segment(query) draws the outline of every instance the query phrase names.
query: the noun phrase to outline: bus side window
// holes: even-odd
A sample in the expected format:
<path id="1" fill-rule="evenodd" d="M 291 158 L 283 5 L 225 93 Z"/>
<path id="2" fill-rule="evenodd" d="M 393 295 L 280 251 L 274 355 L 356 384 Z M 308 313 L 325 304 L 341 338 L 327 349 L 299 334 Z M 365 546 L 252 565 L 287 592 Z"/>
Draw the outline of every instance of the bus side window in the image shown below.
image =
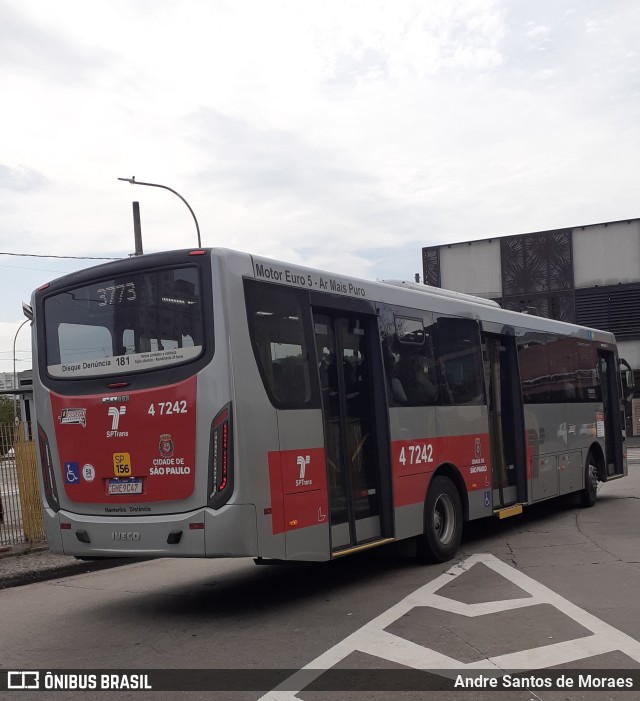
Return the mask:
<path id="1" fill-rule="evenodd" d="M 601 393 L 598 375 L 598 359 L 596 346 L 590 342 L 568 337 L 562 337 L 540 332 L 530 332 L 518 338 L 518 356 L 523 399 L 525 404 L 537 404 L 557 402 L 595 402 L 600 400 Z"/>
<path id="2" fill-rule="evenodd" d="M 379 324 L 389 401 L 392 406 L 422 406 L 437 405 L 439 401 L 439 394 L 433 338 L 433 319 L 430 313 L 415 310 L 416 316 L 394 314 L 392 308 L 381 305 L 379 311 Z"/>
<path id="3" fill-rule="evenodd" d="M 394 371 L 398 356 L 394 351 L 395 341 L 394 316 L 392 307 L 385 304 L 380 304 L 378 308 L 378 326 L 381 344 L 388 400 L 390 407 L 399 404 L 401 405 L 406 403 L 406 396 L 399 381 L 394 376 Z"/>
<path id="4" fill-rule="evenodd" d="M 601 387 L 598 372 L 598 356 L 596 346 L 591 343 L 583 342 L 578 342 L 577 388 L 580 399 L 585 402 L 599 402 L 602 398 Z"/>
<path id="5" fill-rule="evenodd" d="M 436 319 L 435 330 L 437 355 L 443 403 L 455 405 L 475 405 L 484 403 L 484 373 L 479 328 L 475 320 L 441 316 Z"/>
<path id="6" fill-rule="evenodd" d="M 303 306 L 299 293 L 288 288 L 280 288 L 270 284 L 245 281 L 245 289 L 249 329 L 255 356 L 265 388 L 271 401 L 277 408 L 286 409 L 301 408 L 309 405 L 312 399 L 311 380 L 309 366 L 310 353 L 307 340 L 309 336 L 306 327 L 307 322 L 303 315 Z"/>
<path id="7" fill-rule="evenodd" d="M 546 346 L 549 357 L 549 368 L 552 379 L 553 402 L 572 402 L 578 400 L 578 390 L 576 377 L 577 373 L 577 340 L 572 338 L 556 338 Z"/>
<path id="8" fill-rule="evenodd" d="M 523 400 L 524 404 L 533 404 L 550 403 L 552 399 L 552 384 L 545 335 L 530 333 L 518 339 L 518 356 Z"/>
<path id="9" fill-rule="evenodd" d="M 400 387 L 396 387 L 396 395 L 403 391 L 406 396 L 406 404 L 410 406 L 425 406 L 439 404 L 439 395 L 432 330 L 433 326 L 431 314 L 425 313 L 424 318 L 418 319 L 396 316 L 395 320 L 396 336 L 396 347 L 398 358 L 393 373 L 393 380 L 400 382 Z"/>

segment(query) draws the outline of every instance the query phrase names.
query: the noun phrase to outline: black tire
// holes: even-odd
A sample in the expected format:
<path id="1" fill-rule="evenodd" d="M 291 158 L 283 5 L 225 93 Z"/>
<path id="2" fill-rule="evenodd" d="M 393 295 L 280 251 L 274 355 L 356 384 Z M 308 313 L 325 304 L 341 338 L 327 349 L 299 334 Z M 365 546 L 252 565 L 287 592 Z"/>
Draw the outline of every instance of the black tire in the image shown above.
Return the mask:
<path id="1" fill-rule="evenodd" d="M 587 458 L 585 466 L 585 484 L 584 488 L 580 493 L 580 505 L 585 508 L 593 507 L 596 501 L 598 482 L 597 478 L 598 470 L 597 464 L 591 452 L 589 452 Z"/>
<path id="2" fill-rule="evenodd" d="M 433 480 L 429 489 L 425 503 L 424 528 L 424 533 L 418 537 L 417 546 L 418 559 L 423 562 L 446 562 L 455 556 L 461 542 L 463 523 L 463 514 L 460 496 L 454 484 L 448 477 L 441 475 Z"/>

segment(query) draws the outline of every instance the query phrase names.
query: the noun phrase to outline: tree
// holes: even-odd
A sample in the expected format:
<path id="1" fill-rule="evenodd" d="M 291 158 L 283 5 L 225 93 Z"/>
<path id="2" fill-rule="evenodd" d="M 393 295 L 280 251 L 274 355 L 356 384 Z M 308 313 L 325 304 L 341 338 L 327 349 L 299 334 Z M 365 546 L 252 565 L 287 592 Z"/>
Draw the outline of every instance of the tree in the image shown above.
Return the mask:
<path id="1" fill-rule="evenodd" d="M 14 421 L 14 402 L 13 397 L 5 395 L 0 395 L 0 456 L 4 456 L 13 445 Z M 17 408 L 17 415 L 20 419 L 20 407 L 18 403 Z"/>
<path id="2" fill-rule="evenodd" d="M 0 424 L 14 424 L 14 401 L 12 396 L 2 395 L 0 398 Z M 18 401 L 17 408 L 17 415 L 20 419 L 20 406 Z"/>

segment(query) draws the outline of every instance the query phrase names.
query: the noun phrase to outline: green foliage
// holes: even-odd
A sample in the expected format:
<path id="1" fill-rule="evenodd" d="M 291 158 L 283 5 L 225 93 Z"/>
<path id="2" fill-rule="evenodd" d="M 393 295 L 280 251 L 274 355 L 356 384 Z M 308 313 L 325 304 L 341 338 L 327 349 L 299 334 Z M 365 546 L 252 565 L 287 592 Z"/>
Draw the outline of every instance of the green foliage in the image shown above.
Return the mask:
<path id="1" fill-rule="evenodd" d="M 13 425 L 14 421 L 14 402 L 12 397 L 6 396 L 0 396 L 0 425 L 9 424 Z M 20 418 L 20 406 L 18 401 L 17 412 L 18 418 Z"/>
<path id="2" fill-rule="evenodd" d="M 14 402 L 12 397 L 0 395 L 0 456 L 5 456 L 13 444 L 14 420 Z M 20 419 L 20 407 L 18 402 L 17 409 L 17 415 Z"/>

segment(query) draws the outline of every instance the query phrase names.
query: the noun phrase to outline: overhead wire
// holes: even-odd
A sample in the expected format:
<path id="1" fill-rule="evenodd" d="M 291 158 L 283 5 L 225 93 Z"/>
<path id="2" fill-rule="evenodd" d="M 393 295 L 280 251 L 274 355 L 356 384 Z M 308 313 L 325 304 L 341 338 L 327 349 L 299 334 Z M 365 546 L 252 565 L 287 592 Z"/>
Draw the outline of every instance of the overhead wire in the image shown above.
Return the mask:
<path id="1" fill-rule="evenodd" d="M 122 260 L 124 257 L 106 257 L 84 256 L 71 256 L 48 254 L 34 254 L 24 253 L 4 252 L 0 252 L 0 255 L 4 255 L 22 257 L 52 258 L 63 259 L 92 260 Z"/>

